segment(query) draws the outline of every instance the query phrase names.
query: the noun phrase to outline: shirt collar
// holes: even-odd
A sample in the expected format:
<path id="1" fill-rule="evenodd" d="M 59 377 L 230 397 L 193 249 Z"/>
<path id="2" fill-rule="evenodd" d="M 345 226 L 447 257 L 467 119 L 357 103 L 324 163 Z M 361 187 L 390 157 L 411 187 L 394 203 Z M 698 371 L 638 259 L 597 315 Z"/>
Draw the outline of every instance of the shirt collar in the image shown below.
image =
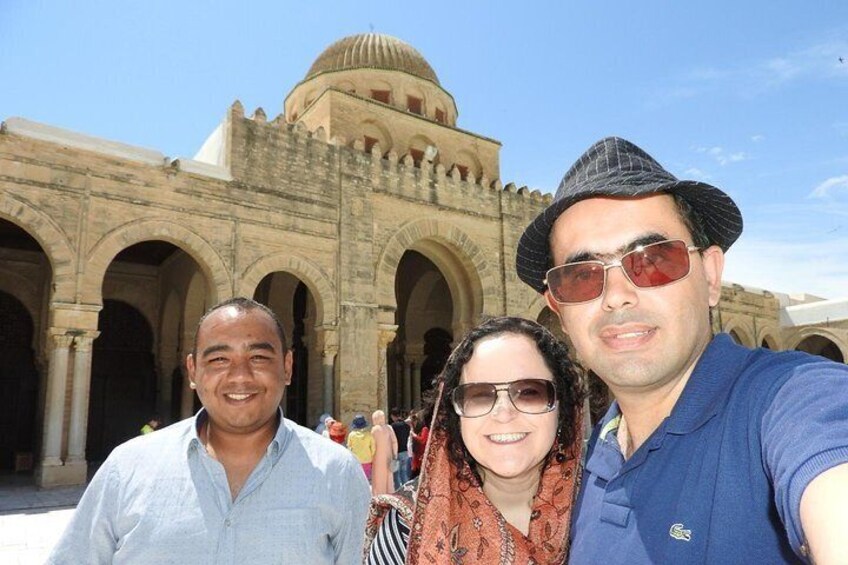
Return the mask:
<path id="1" fill-rule="evenodd" d="M 272 458 L 275 463 L 283 451 L 292 433 L 290 425 L 284 417 L 284 413 L 282 407 L 278 407 L 278 413 L 279 423 L 274 437 L 267 448 L 267 452 Z M 204 407 L 199 410 L 196 415 L 192 418 L 193 422 L 189 432 L 186 436 L 185 443 L 185 449 L 187 453 L 194 449 L 203 449 L 204 447 L 199 435 L 199 431 L 208 418 L 208 413 Z"/>
<path id="2" fill-rule="evenodd" d="M 666 430 L 670 433 L 685 434 L 698 429 L 717 413 L 730 389 L 730 384 L 734 381 L 745 366 L 745 358 L 750 354 L 750 350 L 738 345 L 728 334 L 721 333 L 715 336 L 702 354 L 670 416 Z M 608 434 L 617 432 L 620 423 L 621 413 L 617 402 L 613 401 L 600 423 L 599 440 L 607 439 Z"/>
<path id="3" fill-rule="evenodd" d="M 715 336 L 699 359 L 689 379 L 668 420 L 666 431 L 673 434 L 686 434 L 694 431 L 702 426 L 718 413 L 734 382 L 746 365 L 746 359 L 752 351 L 735 343 L 729 335 L 721 333 Z"/>

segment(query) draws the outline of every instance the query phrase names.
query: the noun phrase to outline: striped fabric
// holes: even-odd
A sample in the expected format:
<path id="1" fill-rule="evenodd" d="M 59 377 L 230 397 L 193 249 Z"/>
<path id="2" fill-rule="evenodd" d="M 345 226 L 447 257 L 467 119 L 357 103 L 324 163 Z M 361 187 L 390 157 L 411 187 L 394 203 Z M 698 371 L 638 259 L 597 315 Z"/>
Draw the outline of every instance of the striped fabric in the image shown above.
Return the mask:
<path id="1" fill-rule="evenodd" d="M 406 550 L 408 545 L 410 529 L 396 508 L 392 508 L 387 513 L 373 541 L 366 561 L 366 565 L 403 565 L 406 555 Z"/>
<path id="2" fill-rule="evenodd" d="M 588 149 L 568 171 L 561 182 L 553 201 L 527 228 L 519 240 L 516 257 L 517 274 L 525 283 L 541 293 L 545 290 L 544 280 L 547 270 L 553 266 L 549 256 L 549 238 L 551 227 L 564 210 L 579 200 L 599 196 L 613 196 L 632 197 L 663 192 L 678 194 L 685 199 L 701 218 L 710 241 L 726 251 L 741 234 L 743 225 L 741 213 L 731 198 L 721 190 L 708 184 L 694 181 L 680 181 L 640 148 L 628 141 L 617 137 L 610 137 L 601 140 Z"/>

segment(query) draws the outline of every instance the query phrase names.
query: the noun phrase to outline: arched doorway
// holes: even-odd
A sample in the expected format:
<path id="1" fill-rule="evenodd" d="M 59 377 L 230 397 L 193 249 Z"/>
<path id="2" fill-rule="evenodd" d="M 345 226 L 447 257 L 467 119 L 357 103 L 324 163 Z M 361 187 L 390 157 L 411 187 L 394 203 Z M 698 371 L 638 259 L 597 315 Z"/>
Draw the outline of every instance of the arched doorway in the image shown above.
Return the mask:
<path id="1" fill-rule="evenodd" d="M 185 355 L 190 351 L 196 322 L 209 302 L 209 286 L 203 270 L 193 257 L 176 245 L 162 240 L 149 240 L 134 244 L 117 253 L 104 273 L 101 292 L 103 303 L 98 326 L 100 333 L 93 346 L 86 459 L 90 461 L 101 461 L 117 444 L 138 434 L 140 427 L 155 414 L 164 424 L 191 414 L 193 397 L 187 394 L 181 368 Z"/>
<path id="2" fill-rule="evenodd" d="M 806 352 L 814 355 L 818 355 L 837 362 L 841 363 L 845 362 L 844 356 L 838 346 L 832 341 L 826 337 L 819 335 L 813 335 L 806 338 L 797 345 L 796 350 Z"/>
<path id="3" fill-rule="evenodd" d="M 275 272 L 265 276 L 254 291 L 254 299 L 270 308 L 281 320 L 286 332 L 286 337 L 293 356 L 293 371 L 291 384 L 287 387 L 283 402 L 286 417 L 309 428 L 322 408 L 323 383 L 321 378 L 320 355 L 313 351 L 316 344 L 314 329 L 316 314 L 316 306 L 311 293 L 305 283 L 293 275 L 285 272 Z"/>
<path id="4" fill-rule="evenodd" d="M 153 331 L 144 316 L 135 307 L 120 301 L 106 299 L 100 314 L 99 323 L 100 337 L 94 341 L 91 378 L 86 458 L 90 463 L 104 460 L 115 446 L 138 434 L 140 427 L 155 413 L 157 377 L 154 365 L 153 345 L 154 341 Z"/>
<path id="5" fill-rule="evenodd" d="M 421 368 L 421 373 L 420 394 L 423 395 L 434 387 L 436 377 L 438 376 L 444 367 L 451 352 L 452 336 L 445 330 L 439 327 L 435 327 L 428 330 L 424 333 L 424 358 Z"/>
<path id="6" fill-rule="evenodd" d="M 36 368 L 34 352 L 32 348 L 33 334 L 33 321 L 23 304 L 10 294 L 0 291 L 0 381 L 0 470 L 17 470 L 22 467 L 20 457 L 25 457 L 30 468 L 35 445 L 34 434 L 36 424 L 38 389 L 38 372 Z"/>
<path id="7" fill-rule="evenodd" d="M 398 326 L 396 338 L 387 348 L 387 397 L 390 405 L 410 409 L 420 406 L 422 397 L 432 386 L 433 378 L 440 373 L 449 355 L 454 338 L 451 331 L 454 314 L 454 303 L 448 283 L 444 275 L 432 261 L 420 252 L 409 250 L 403 254 L 399 263 L 395 280 L 396 305 L 395 322 Z"/>
<path id="8" fill-rule="evenodd" d="M 45 325 L 53 275 L 48 257 L 38 242 L 26 229 L 8 220 L 0 219 L 0 353 L 2 361 L 0 365 L 0 471 L 31 471 L 39 457 L 44 407 L 46 360 L 44 356 Z"/>

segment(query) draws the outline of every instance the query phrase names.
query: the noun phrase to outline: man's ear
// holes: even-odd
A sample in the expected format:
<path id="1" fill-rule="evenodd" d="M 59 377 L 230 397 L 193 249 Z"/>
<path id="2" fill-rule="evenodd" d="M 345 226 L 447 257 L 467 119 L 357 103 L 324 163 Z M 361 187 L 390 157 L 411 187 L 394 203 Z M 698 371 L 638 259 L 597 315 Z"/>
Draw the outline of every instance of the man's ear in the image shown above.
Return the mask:
<path id="1" fill-rule="evenodd" d="M 553 298 L 549 290 L 544 291 L 544 295 L 548 308 L 555 313 L 559 321 L 562 330 L 567 336 L 568 332 L 563 323 L 562 317 L 560 313 L 560 306 Z"/>
<path id="2" fill-rule="evenodd" d="M 701 254 L 703 267 L 708 286 L 709 306 L 714 307 L 718 304 L 721 294 L 721 284 L 724 265 L 724 253 L 720 247 L 714 245 L 707 248 Z"/>
<path id="3" fill-rule="evenodd" d="M 293 354 L 291 349 L 286 351 L 284 358 L 284 384 L 287 386 L 291 384 L 292 377 L 293 371 Z"/>
<path id="4" fill-rule="evenodd" d="M 193 377 L 196 367 L 195 364 L 195 360 L 193 354 L 189 353 L 186 357 L 185 363 L 187 371 L 187 375 L 191 378 Z"/>

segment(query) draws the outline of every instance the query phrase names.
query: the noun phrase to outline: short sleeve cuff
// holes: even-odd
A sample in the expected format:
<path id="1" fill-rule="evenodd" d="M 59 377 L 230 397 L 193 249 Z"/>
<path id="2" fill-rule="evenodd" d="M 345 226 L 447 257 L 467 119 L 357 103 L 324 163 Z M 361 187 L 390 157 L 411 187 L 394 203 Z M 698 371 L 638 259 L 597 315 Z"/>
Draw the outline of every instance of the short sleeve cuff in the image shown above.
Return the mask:
<path id="1" fill-rule="evenodd" d="M 848 445 L 827 450 L 812 457 L 799 467 L 792 479 L 789 490 L 790 516 L 792 522 L 786 525 L 790 543 L 797 554 L 802 555 L 806 553 L 802 548 L 807 543 L 803 532 L 800 515 L 800 504 L 802 495 L 812 480 L 829 469 L 848 462 Z"/>

